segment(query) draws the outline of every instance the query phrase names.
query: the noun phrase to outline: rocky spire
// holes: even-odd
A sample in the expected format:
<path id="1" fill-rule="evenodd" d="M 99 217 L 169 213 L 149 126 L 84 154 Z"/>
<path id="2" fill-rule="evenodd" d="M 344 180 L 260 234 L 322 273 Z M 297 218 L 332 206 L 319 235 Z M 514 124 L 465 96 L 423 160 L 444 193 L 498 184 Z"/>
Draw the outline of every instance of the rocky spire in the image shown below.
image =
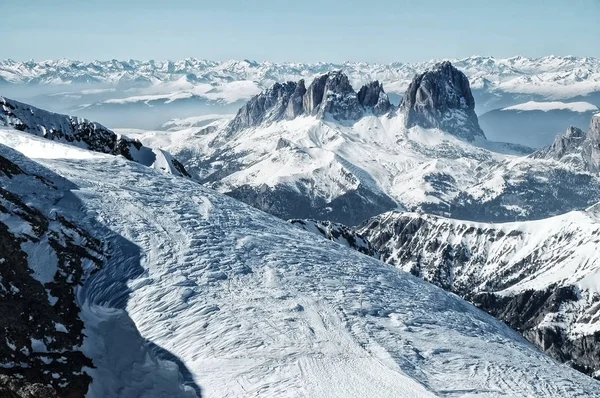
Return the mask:
<path id="1" fill-rule="evenodd" d="M 357 95 L 359 103 L 366 109 L 371 109 L 374 114 L 379 116 L 385 114 L 391 110 L 392 106 L 387 95 L 379 81 L 373 81 L 363 86 L 359 91 Z"/>
<path id="2" fill-rule="evenodd" d="M 304 113 L 303 98 L 307 90 L 306 91 L 304 80 L 300 80 L 290 98 L 286 109 L 285 114 L 286 119 L 293 119 L 303 114 Z"/>
<path id="3" fill-rule="evenodd" d="M 357 98 L 357 94 L 352 87 L 347 76 L 340 71 L 334 71 L 326 74 L 315 79 L 308 89 L 305 95 L 304 102 L 305 109 L 308 114 L 317 115 L 320 119 L 328 115 L 337 120 L 355 120 L 360 119 L 363 115 L 363 110 Z"/>
<path id="4" fill-rule="evenodd" d="M 595 114 L 592 118 L 586 139 L 583 145 L 583 156 L 589 171 L 596 173 L 600 173 L 600 114 Z"/>
<path id="5" fill-rule="evenodd" d="M 449 62 L 445 61 L 437 65 L 431 70 L 415 76 L 404 96 L 399 110 L 404 116 L 404 122 L 406 127 L 420 126 L 426 128 L 438 128 L 456 136 L 471 141 L 478 137 L 486 138 L 479 125 L 477 116 L 474 111 L 475 103 L 467 77 Z"/>
<path id="6" fill-rule="evenodd" d="M 340 71 L 333 71 L 315 78 L 306 89 L 304 79 L 298 82 L 276 83 L 270 88 L 251 98 L 238 112 L 227 128 L 230 133 L 250 127 L 282 120 L 290 120 L 303 115 L 312 115 L 321 119 L 329 117 L 339 121 L 351 120 L 355 121 L 364 116 L 365 112 L 371 112 L 377 116 L 385 114 L 391 110 L 392 106 L 382 86 L 378 81 L 372 82 L 362 87 L 358 94 L 354 90 L 347 76 Z"/>
<path id="7" fill-rule="evenodd" d="M 271 122 L 281 120 L 285 115 L 291 98 L 295 94 L 299 84 L 294 82 L 288 82 L 284 83 L 276 83 L 270 88 L 251 98 L 238 112 L 229 125 L 229 131 L 237 131 L 248 127 L 257 126 L 265 122 Z"/>

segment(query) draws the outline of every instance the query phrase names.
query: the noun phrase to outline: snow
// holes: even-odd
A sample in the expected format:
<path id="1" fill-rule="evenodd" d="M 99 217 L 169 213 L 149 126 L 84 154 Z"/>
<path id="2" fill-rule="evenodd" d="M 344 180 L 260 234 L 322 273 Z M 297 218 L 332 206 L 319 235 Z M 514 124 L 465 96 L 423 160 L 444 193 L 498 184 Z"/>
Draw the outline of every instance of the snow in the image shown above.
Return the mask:
<path id="1" fill-rule="evenodd" d="M 26 242 L 21 245 L 22 250 L 28 255 L 28 262 L 33 271 L 32 277 L 43 284 L 52 282 L 58 270 L 58 258 L 48 242 L 48 237 L 44 236 L 39 242 Z M 52 300 L 49 296 L 49 301 L 53 301 Z"/>
<path id="2" fill-rule="evenodd" d="M 598 111 L 598 107 L 587 102 L 572 102 L 568 103 L 555 101 L 549 102 L 542 102 L 531 101 L 524 103 L 502 108 L 503 111 L 511 110 L 522 111 L 542 111 L 546 112 L 554 110 L 568 110 L 581 113 L 588 112 Z"/>
<path id="3" fill-rule="evenodd" d="M 181 359 L 206 397 L 324 397 L 379 396 L 410 397 L 456 396 L 501 397 L 508 392 L 515 396 L 556 397 L 600 397 L 600 384 L 547 357 L 506 326 L 453 295 L 376 260 L 319 237 L 206 188 L 190 180 L 157 172 L 153 169 L 117 157 L 102 155 L 92 158 L 36 158 L 39 163 L 73 183 L 76 188 L 55 205 L 68 212 L 79 200 L 86 210 L 76 214 L 84 225 L 99 226 L 93 230 L 114 249 L 106 265 L 78 293 L 86 326 L 84 352 L 94 359 L 95 368 L 86 371 L 94 377 L 89 396 L 193 397 L 193 390 L 181 388 L 181 376 L 173 363 L 158 360 L 142 342 L 147 339 Z M 124 310 L 110 307 L 120 300 L 116 289 L 127 279 L 128 296 Z M 12 136 L 22 133 L 0 130 L 0 143 L 13 144 Z M 133 278 L 127 271 L 131 263 L 142 268 Z M 116 244 L 125 240 L 131 243 L 133 253 Z M 19 148 L 28 156 L 39 152 L 27 152 L 28 144 Z M 60 152 L 61 144 L 49 142 Z"/>
<path id="4" fill-rule="evenodd" d="M 213 100 L 218 99 L 230 102 L 247 98 L 277 81 L 298 80 L 302 78 L 307 80 L 331 70 L 341 70 L 349 76 L 352 84 L 355 88 L 370 81 L 380 80 L 388 93 L 403 94 L 414 75 L 432 67 L 438 60 L 409 64 L 405 63 L 378 64 L 362 62 L 328 63 L 294 63 L 254 62 L 233 60 L 221 62 L 189 58 L 183 60 L 167 61 L 100 61 L 86 62 L 67 60 L 54 60 L 39 62 L 16 62 L 9 60 L 0 61 L 0 77 L 12 83 L 21 84 L 36 81 L 42 84 L 70 84 L 88 79 L 111 85 L 123 85 L 141 80 L 150 85 L 137 90 L 142 95 L 157 95 L 183 93 L 201 95 Z M 452 63 L 465 72 L 475 87 L 485 85 L 490 87 L 491 91 L 500 90 L 507 92 L 535 94 L 558 98 L 574 97 L 600 90 L 600 60 L 591 57 L 551 56 L 536 58 L 515 57 L 509 58 L 500 58 L 481 56 L 474 56 L 461 59 L 451 59 Z"/>
<path id="5" fill-rule="evenodd" d="M 225 123 L 215 124 L 218 130 L 202 135 L 192 128 L 174 132 L 146 132 L 134 134 L 129 130 L 118 130 L 139 140 L 146 146 L 164 149 L 182 161 L 194 178 L 210 181 L 221 192 L 228 192 L 240 186 L 246 185 L 258 188 L 282 185 L 293 191 L 307 191 L 330 202 L 361 185 L 380 195 L 387 195 L 398 202 L 399 207 L 411 208 L 426 203 L 439 203 L 451 200 L 458 192 L 479 184 L 483 175 L 501 162 L 516 159 L 516 153 L 499 143 L 476 141 L 474 145 L 439 130 L 416 127 L 405 130 L 401 116 L 367 116 L 354 123 L 343 124 L 319 120 L 314 117 L 301 117 L 241 131 L 229 137 L 224 129 Z M 446 192 L 435 192 L 428 180 L 431 174 L 448 174 L 454 178 L 456 185 Z M 222 168 L 221 156 L 232 163 L 230 172 L 226 175 L 221 174 L 218 181 L 211 181 L 210 174 Z M 279 138 L 290 144 L 277 150 Z M 480 166 L 484 168 L 479 174 L 471 173 Z"/>

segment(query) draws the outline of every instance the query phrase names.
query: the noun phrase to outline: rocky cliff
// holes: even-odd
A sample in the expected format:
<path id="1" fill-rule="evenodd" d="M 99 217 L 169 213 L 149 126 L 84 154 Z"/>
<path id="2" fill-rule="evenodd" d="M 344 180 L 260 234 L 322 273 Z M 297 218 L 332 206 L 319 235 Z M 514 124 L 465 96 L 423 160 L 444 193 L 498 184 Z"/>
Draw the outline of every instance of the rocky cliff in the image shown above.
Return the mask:
<path id="1" fill-rule="evenodd" d="M 437 128 L 470 141 L 478 137 L 486 138 L 479 125 L 477 116 L 475 112 L 475 102 L 471 90 L 468 78 L 449 62 L 445 61 L 437 65 L 432 69 L 416 76 L 408 87 L 400 106 L 400 111 L 404 116 L 404 122 L 406 127 L 420 126 L 426 128 Z"/>

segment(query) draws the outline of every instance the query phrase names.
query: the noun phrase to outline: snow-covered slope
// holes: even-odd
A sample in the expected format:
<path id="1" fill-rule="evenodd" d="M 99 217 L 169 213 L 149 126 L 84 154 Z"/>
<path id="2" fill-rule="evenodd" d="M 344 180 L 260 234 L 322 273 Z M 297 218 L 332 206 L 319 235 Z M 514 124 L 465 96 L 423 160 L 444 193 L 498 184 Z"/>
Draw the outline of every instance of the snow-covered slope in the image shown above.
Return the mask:
<path id="1" fill-rule="evenodd" d="M 81 155 L 81 150 L 13 131 L 0 131 L 0 142 L 10 145 L 31 141 L 18 149 L 35 158 L 40 151 L 28 150 L 44 144 L 48 154 L 61 153 L 62 157 L 35 159 L 43 166 L 74 184 L 69 196 L 55 204 L 56 212 L 68 213 L 84 208 L 80 224 L 92 226 L 114 248 L 104 267 L 82 288 L 80 296 L 83 301 L 125 308 L 143 337 L 169 351 L 185 366 L 206 397 L 280 397 L 291 396 L 328 397 L 369 396 L 419 397 L 438 396 L 600 397 L 600 384 L 546 357 L 509 328 L 455 296 L 371 258 L 321 238 L 183 178 L 162 173 L 118 157 L 94 153 L 92 160 Z M 140 379 L 125 371 L 120 379 L 129 388 L 146 386 L 148 392 L 143 397 L 184 395 L 150 389 L 164 379 Z M 116 358 L 113 351 L 104 357 L 104 361 L 128 362 L 131 356 L 126 352 Z M 117 342 L 118 331 L 108 335 L 107 349 Z"/>
<path id="2" fill-rule="evenodd" d="M 416 76 L 417 87 L 423 81 L 423 93 L 435 87 L 452 87 L 425 99 L 418 89 L 399 110 L 392 109 L 380 116 L 362 104 L 337 72 L 336 85 L 330 84 L 332 73 L 319 77 L 305 90 L 304 82 L 279 84 L 250 100 L 227 125 L 198 131 L 186 130 L 180 133 L 148 133 L 135 136 L 147 146 L 163 148 L 176 155 L 194 177 L 209 186 L 284 219 L 294 218 L 327 220 L 353 225 L 385 211 L 400 208 L 446 214 L 450 211 L 457 218 L 489 221 L 540 218 L 584 208 L 600 200 L 600 183 L 597 176 L 554 159 L 526 158 L 527 149 L 519 146 L 492 142 L 485 139 L 469 106 L 470 90 L 464 79 L 452 80 L 461 73 L 450 66 L 452 73 L 434 72 L 432 78 L 423 80 L 423 75 Z M 455 126 L 450 133 L 434 128 L 424 128 L 418 124 L 427 119 L 427 126 Z"/>
<path id="3" fill-rule="evenodd" d="M 600 212 L 596 206 L 585 211 L 575 212 L 537 221 L 497 224 L 470 223 L 435 216 L 410 213 L 385 213 L 368 221 L 357 230 L 378 250 L 382 260 L 398 267 L 466 298 L 521 332 L 530 340 L 555 357 L 583 371 L 597 375 L 600 368 L 600 354 L 598 350 L 600 323 L 598 308 L 600 301 L 600 252 L 597 247 L 600 234 Z"/>
<path id="4" fill-rule="evenodd" d="M 124 156 L 128 159 L 165 172 L 183 176 L 189 176 L 182 164 L 165 151 L 158 149 L 153 149 L 143 146 L 139 141 L 130 139 L 125 136 L 120 136 L 100 124 L 81 118 L 58 114 L 39 109 L 32 106 L 2 97 L 0 97 L 0 126 L 12 127 L 18 130 L 56 141 L 98 152 Z"/>
<path id="5" fill-rule="evenodd" d="M 536 148 L 542 147 L 551 144 L 558 133 L 562 132 L 570 126 L 577 127 L 583 129 L 587 127 L 592 116 L 599 111 L 597 106 L 587 102 L 562 102 L 558 101 L 540 102 L 531 101 L 484 113 L 479 118 L 481 125 L 489 139 L 500 141 L 512 142 Z"/>
<path id="6" fill-rule="evenodd" d="M 81 289 L 99 274 L 111 256 L 126 248 L 122 239 L 118 247 L 96 237 L 101 235 L 98 223 L 92 227 L 80 223 L 86 216 L 84 206 L 71 192 L 77 188 L 74 184 L 0 143 L 0 302 L 2 337 L 0 341 L 0 397 L 41 397 L 86 397 L 195 396 L 190 388 L 186 393 L 177 365 L 157 360 L 125 311 L 118 308 L 110 308 L 86 299 Z M 15 131 L 3 131 L 8 137 L 3 141 L 15 146 L 23 145 L 37 156 L 73 158 L 93 162 L 102 155 L 53 142 Z"/>

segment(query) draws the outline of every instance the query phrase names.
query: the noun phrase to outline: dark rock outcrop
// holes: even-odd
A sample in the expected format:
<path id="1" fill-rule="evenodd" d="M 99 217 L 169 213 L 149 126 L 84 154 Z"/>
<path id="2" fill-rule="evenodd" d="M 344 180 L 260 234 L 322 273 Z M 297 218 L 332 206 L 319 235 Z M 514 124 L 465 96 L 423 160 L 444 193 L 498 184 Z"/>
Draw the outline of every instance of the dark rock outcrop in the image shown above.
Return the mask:
<path id="1" fill-rule="evenodd" d="M 472 142 L 477 137 L 486 138 L 479 125 L 477 116 L 474 110 L 475 102 L 470 87 L 468 78 L 449 62 L 445 61 L 437 65 L 431 70 L 416 76 L 408 87 L 400 106 L 400 111 L 404 116 L 404 122 L 406 127 L 420 126 L 426 128 L 437 128 Z"/>
<path id="2" fill-rule="evenodd" d="M 91 378 L 84 369 L 93 367 L 93 363 L 82 351 L 84 323 L 79 317 L 80 309 L 77 304 L 76 289 L 88 274 L 101 267 L 105 257 L 103 244 L 73 222 L 57 214 L 47 214 L 30 204 L 31 197 L 21 197 L 18 193 L 26 188 L 28 192 L 45 192 L 36 197 L 45 202 L 61 198 L 58 186 L 42 176 L 27 173 L 5 157 L 0 156 L 0 254 L 0 328 L 2 335 L 0 342 L 0 397 L 82 397 L 87 393 Z"/>
<path id="3" fill-rule="evenodd" d="M 248 128 L 283 120 L 291 120 L 304 115 L 316 116 L 321 119 L 329 117 L 339 121 L 355 121 L 361 118 L 368 112 L 378 116 L 386 114 L 393 108 L 382 86 L 378 81 L 372 82 L 362 87 L 358 93 L 354 91 L 347 76 L 339 71 L 332 71 L 314 79 L 306 89 L 304 79 L 298 82 L 276 83 L 268 89 L 250 99 L 238 112 L 234 118 L 227 126 L 227 130 L 230 134 Z"/>
<path id="4" fill-rule="evenodd" d="M 149 166 L 154 162 L 156 155 L 151 148 L 144 147 L 140 141 L 123 136 L 118 135 L 111 130 L 98 123 L 82 118 L 53 113 L 16 101 L 0 97 L 0 125 L 8 126 L 24 132 L 48 139 L 88 149 L 92 151 L 114 155 L 121 155 L 129 160 L 138 162 Z M 190 177 L 181 163 L 176 161 L 169 154 L 168 158 L 173 160 L 171 165 L 176 174 Z"/>
<path id="5" fill-rule="evenodd" d="M 326 221 L 309 220 L 291 219 L 289 222 L 309 232 L 316 233 L 327 239 L 338 243 L 372 257 L 379 258 L 378 253 L 372 246 L 365 237 L 356 232 L 353 228 L 348 227 L 343 224 Z"/>
<path id="6" fill-rule="evenodd" d="M 592 118 L 587 136 L 583 146 L 583 156 L 588 170 L 595 173 L 600 173 L 600 115 L 598 114 Z"/>
<path id="7" fill-rule="evenodd" d="M 358 100 L 356 93 L 350 84 L 347 76 L 339 71 L 335 71 L 329 73 L 313 82 L 307 91 L 307 94 L 312 91 L 313 99 L 321 99 L 321 101 L 308 101 L 310 108 L 306 109 L 307 113 L 318 116 L 320 118 L 325 118 L 327 114 L 339 121 L 350 120 L 359 120 L 363 115 L 364 111 Z M 325 78 L 323 85 L 323 77 Z"/>
<path id="8" fill-rule="evenodd" d="M 250 127 L 257 126 L 263 123 L 267 123 L 283 119 L 291 99 L 295 93 L 297 98 L 299 84 L 292 82 L 285 83 L 275 83 L 272 87 L 253 97 L 240 109 L 235 117 L 231 122 L 228 127 L 230 131 L 238 131 Z M 292 105 L 293 110 L 297 109 Z"/>
<path id="9" fill-rule="evenodd" d="M 300 80 L 297 84 L 295 89 L 290 98 L 288 104 L 285 114 L 286 119 L 293 119 L 303 114 L 304 112 L 303 98 L 307 90 L 306 91 L 304 80 Z"/>
<path id="10" fill-rule="evenodd" d="M 596 115 L 592 117 L 588 133 L 576 127 L 569 127 L 564 135 L 557 136 L 553 144 L 548 147 L 540 149 L 530 156 L 540 159 L 553 159 L 574 167 L 579 170 L 582 170 L 596 174 L 600 172 L 600 115 Z"/>
<path id="11" fill-rule="evenodd" d="M 371 109 L 373 113 L 378 116 L 386 114 L 391 110 L 393 106 L 390 102 L 388 97 L 379 81 L 375 81 L 362 86 L 357 95 L 359 103 L 366 109 Z"/>

